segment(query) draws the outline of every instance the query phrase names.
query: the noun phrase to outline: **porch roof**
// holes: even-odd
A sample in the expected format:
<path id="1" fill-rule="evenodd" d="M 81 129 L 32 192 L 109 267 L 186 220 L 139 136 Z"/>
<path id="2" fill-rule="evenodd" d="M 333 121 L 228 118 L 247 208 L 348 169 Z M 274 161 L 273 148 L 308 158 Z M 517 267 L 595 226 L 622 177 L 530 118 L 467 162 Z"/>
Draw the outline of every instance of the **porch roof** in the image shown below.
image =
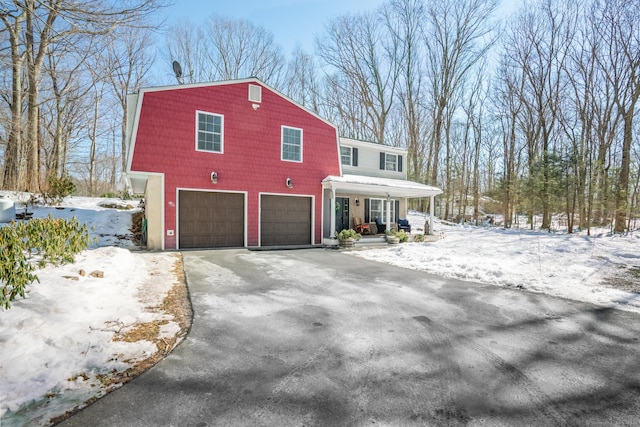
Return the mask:
<path id="1" fill-rule="evenodd" d="M 366 195 L 379 196 L 383 195 L 393 197 L 404 197 L 411 198 L 430 197 L 442 194 L 442 190 L 436 187 L 411 181 L 349 174 L 345 174 L 341 176 L 335 176 L 331 175 L 324 178 L 322 182 L 323 188 L 336 190 L 341 192 Z"/>

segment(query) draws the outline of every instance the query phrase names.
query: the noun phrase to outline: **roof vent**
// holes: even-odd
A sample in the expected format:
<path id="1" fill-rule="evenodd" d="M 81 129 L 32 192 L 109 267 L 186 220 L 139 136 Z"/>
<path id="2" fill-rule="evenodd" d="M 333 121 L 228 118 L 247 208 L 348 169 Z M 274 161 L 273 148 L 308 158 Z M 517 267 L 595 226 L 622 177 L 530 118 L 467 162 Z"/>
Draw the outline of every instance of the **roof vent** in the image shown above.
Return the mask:
<path id="1" fill-rule="evenodd" d="M 249 84 L 249 89 L 248 98 L 250 102 L 257 103 L 261 103 L 262 93 L 262 88 L 261 86 Z"/>

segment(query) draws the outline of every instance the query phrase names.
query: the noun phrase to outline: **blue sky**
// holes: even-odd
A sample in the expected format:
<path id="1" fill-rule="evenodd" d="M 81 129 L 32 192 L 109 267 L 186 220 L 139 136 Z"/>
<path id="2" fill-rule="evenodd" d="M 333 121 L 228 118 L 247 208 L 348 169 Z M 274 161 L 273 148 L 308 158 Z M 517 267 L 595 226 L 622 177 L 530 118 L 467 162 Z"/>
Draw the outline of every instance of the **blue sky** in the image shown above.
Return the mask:
<path id="1" fill-rule="evenodd" d="M 298 42 L 306 52 L 313 53 L 314 37 L 322 33 L 325 25 L 331 18 L 351 12 L 358 12 L 372 10 L 384 2 L 384 0 L 251 0 L 175 0 L 175 4 L 166 11 L 169 24 L 186 19 L 196 22 L 200 22 L 205 18 L 215 13 L 225 17 L 242 18 L 267 29 L 273 34 L 276 42 L 283 48 L 283 52 L 288 57 Z"/>
<path id="2" fill-rule="evenodd" d="M 174 4 L 165 11 L 169 25 L 187 18 L 197 23 L 215 13 L 225 17 L 243 18 L 272 32 L 276 41 L 282 48 L 287 57 L 299 43 L 305 51 L 312 53 L 314 46 L 314 38 L 318 35 L 323 33 L 324 27 L 331 18 L 349 13 L 372 10 L 385 2 L 385 0 L 174 0 Z M 500 12 L 507 14 L 513 11 L 516 4 L 524 2 L 524 0 L 501 0 Z"/>
<path id="3" fill-rule="evenodd" d="M 166 9 L 162 15 L 166 18 L 166 24 L 170 26 L 185 20 L 199 24 L 214 13 L 229 18 L 245 19 L 256 25 L 263 27 L 272 33 L 276 43 L 280 45 L 286 58 L 290 58 L 292 52 L 298 44 L 308 53 L 314 53 L 314 41 L 316 37 L 323 34 L 325 26 L 332 18 L 346 14 L 373 10 L 388 0 L 173 0 L 174 4 Z M 502 0 L 498 11 L 499 15 L 506 16 L 513 12 L 518 4 L 522 3 L 526 0 Z M 173 74 L 166 64 L 157 64 L 156 72 L 162 82 L 173 81 Z"/>

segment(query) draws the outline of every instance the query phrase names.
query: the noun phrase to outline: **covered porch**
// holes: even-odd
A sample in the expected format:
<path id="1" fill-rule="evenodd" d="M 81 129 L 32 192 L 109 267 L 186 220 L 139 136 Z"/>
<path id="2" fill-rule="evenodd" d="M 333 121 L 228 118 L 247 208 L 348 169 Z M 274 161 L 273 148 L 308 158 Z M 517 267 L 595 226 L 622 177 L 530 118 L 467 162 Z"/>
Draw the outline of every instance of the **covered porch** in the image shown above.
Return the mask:
<path id="1" fill-rule="evenodd" d="M 439 188 L 411 181 L 377 177 L 345 174 L 341 176 L 328 176 L 322 181 L 325 210 L 323 220 L 323 240 L 333 239 L 335 233 L 346 228 L 356 228 L 354 220 L 359 219 L 372 234 L 379 233 L 396 228 L 397 219 L 406 218 L 407 210 L 407 199 L 414 198 L 429 198 L 430 222 L 434 216 L 435 196 L 443 193 Z M 434 230 L 431 222 L 428 230 Z M 419 224 L 413 224 L 414 229 Z"/>

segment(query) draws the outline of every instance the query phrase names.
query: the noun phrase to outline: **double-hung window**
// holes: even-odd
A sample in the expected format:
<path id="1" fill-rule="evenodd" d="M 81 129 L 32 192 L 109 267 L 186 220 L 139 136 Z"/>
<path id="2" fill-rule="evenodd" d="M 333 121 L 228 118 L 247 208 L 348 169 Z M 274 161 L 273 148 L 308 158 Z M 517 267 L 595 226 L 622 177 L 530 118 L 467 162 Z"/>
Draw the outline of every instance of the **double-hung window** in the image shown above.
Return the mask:
<path id="1" fill-rule="evenodd" d="M 224 119 L 222 115 L 198 111 L 196 113 L 197 121 L 196 150 L 219 153 L 223 153 L 223 137 L 224 133 L 223 128 Z"/>
<path id="2" fill-rule="evenodd" d="M 380 168 L 381 170 L 402 172 L 402 164 L 403 160 L 401 155 L 394 154 L 381 152 L 380 155 Z"/>
<path id="3" fill-rule="evenodd" d="M 282 126 L 282 140 L 281 159 L 285 161 L 302 162 L 303 136 L 302 129 L 295 128 L 284 126 Z"/>
<path id="4" fill-rule="evenodd" d="M 385 170 L 392 171 L 397 171 L 398 160 L 398 156 L 393 154 L 386 154 L 385 165 Z"/>
<path id="5" fill-rule="evenodd" d="M 341 161 L 341 165 L 352 166 L 358 166 L 358 149 L 353 147 L 342 146 L 340 147 Z"/>

